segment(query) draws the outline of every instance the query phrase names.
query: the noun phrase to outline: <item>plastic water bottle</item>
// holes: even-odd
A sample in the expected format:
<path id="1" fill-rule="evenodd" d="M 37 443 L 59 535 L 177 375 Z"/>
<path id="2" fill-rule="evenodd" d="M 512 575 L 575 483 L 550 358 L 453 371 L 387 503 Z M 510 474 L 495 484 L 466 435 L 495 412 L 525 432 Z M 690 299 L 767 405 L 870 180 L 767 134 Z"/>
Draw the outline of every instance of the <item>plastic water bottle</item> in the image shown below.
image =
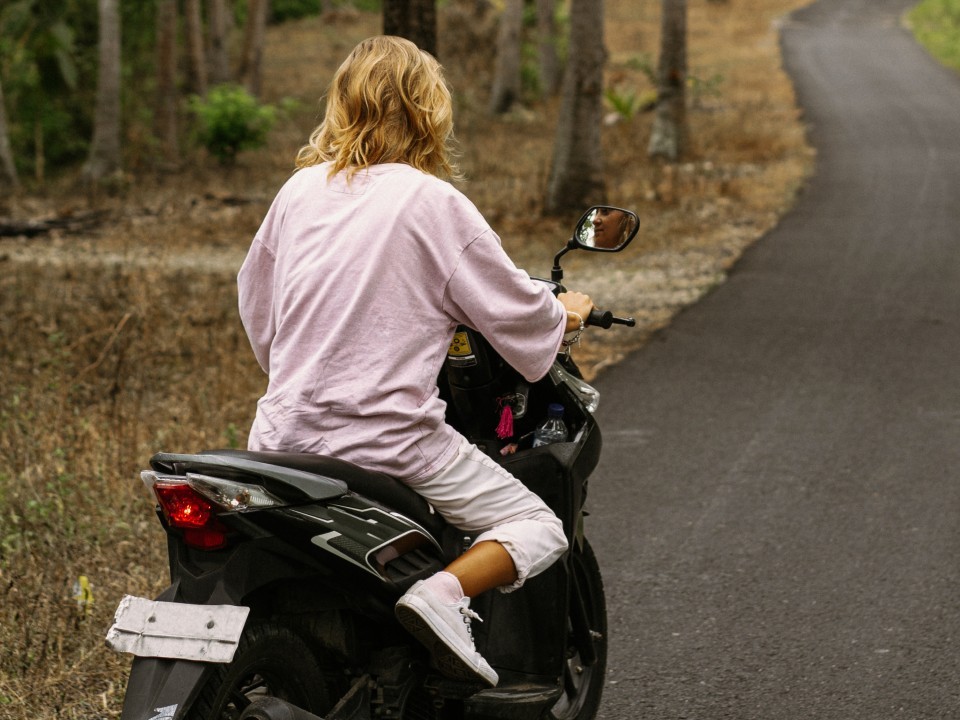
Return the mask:
<path id="1" fill-rule="evenodd" d="M 536 447 L 556 442 L 564 442 L 567 438 L 567 428 L 563 420 L 564 409 L 563 405 L 556 403 L 551 403 L 548 407 L 548 415 L 546 420 L 539 426 L 535 430 L 532 446 Z"/>

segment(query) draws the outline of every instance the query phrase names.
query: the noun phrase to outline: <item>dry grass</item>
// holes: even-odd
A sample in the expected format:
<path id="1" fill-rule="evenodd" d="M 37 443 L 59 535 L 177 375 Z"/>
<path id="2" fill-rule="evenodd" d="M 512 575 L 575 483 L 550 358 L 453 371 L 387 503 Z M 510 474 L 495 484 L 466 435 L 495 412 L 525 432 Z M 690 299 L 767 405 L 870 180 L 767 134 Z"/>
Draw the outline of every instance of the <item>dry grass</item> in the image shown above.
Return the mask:
<path id="1" fill-rule="evenodd" d="M 377 18 L 363 16 L 333 25 L 314 19 L 273 31 L 267 56 L 269 99 L 297 96 L 302 106 L 279 127 L 268 150 L 248 155 L 227 172 L 197 161 L 179 175 L 139 176 L 122 197 L 100 199 L 113 212 L 110 227 L 87 238 L 54 237 L 0 244 L 0 706 L 0 719 L 117 718 L 129 659 L 108 653 L 101 641 L 121 594 L 155 595 L 166 583 L 164 538 L 135 475 L 153 452 L 242 444 L 255 401 L 264 385 L 236 318 L 233 274 L 270 198 L 290 169 L 290 159 L 316 118 L 316 100 L 332 70 L 357 39 L 379 31 Z M 593 374 L 634 346 L 717 283 L 746 246 L 773 225 L 791 203 L 811 165 L 790 86 L 780 70 L 774 21 L 802 0 L 737 0 L 728 4 L 690 0 L 690 74 L 715 83 L 696 95 L 690 114 L 693 143 L 689 159 L 679 165 L 655 165 L 644 159 L 650 116 L 642 113 L 607 127 L 604 137 L 610 201 L 639 209 L 644 222 L 641 238 L 613 264 L 583 255 L 565 264 L 571 284 L 587 290 L 610 307 L 637 315 L 641 328 L 591 335 L 579 355 Z M 495 225 L 518 264 L 544 274 L 571 221 L 540 219 L 540 195 L 549 167 L 556 103 L 534 103 L 495 121 L 482 115 L 485 46 L 477 41 L 474 54 L 444 50 L 456 95 L 467 192 Z M 651 88 L 636 59 L 656 57 L 658 22 L 657 0 L 608 0 L 609 84 L 643 94 Z M 65 188 L 42 199 L 22 200 L 15 209 L 21 215 L 83 207 Z M 96 603 L 81 609 L 71 595 L 79 575 L 90 577 Z"/>
<path id="2" fill-rule="evenodd" d="M 3 277 L 0 295 L 0 332 L 5 379 L 0 404 L 0 570 L 0 718 L 86 718 L 117 715 L 127 660 L 104 651 L 101 639 L 119 597 L 127 590 L 154 595 L 165 585 L 163 536 L 135 476 L 139 467 L 158 448 L 230 444 L 239 434 L 229 423 L 242 421 L 254 399 L 249 381 L 246 392 L 239 392 L 233 378 L 255 378 L 241 331 L 233 317 L 232 282 L 226 274 L 201 280 L 119 265 L 89 270 L 50 265 L 21 268 Z M 93 583 L 94 604 L 89 615 L 73 599 L 73 585 L 81 574 Z"/>

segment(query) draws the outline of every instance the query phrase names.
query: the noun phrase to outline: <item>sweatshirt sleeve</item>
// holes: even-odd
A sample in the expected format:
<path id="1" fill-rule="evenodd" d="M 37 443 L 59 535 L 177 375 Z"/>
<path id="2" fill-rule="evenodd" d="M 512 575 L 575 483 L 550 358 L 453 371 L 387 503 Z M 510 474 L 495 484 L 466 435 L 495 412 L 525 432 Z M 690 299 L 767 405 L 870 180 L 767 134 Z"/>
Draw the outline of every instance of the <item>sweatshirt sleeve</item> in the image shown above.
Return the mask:
<path id="1" fill-rule="evenodd" d="M 502 249 L 496 235 L 489 228 L 465 248 L 447 285 L 444 302 L 446 311 L 459 322 L 480 331 L 507 362 L 531 382 L 542 378 L 552 365 L 564 334 L 566 319 L 564 307 L 545 284 L 533 281 L 525 272 L 517 268 Z"/>
<path id="2" fill-rule="evenodd" d="M 238 275 L 238 296 L 240 317 L 258 363 L 267 374 L 270 370 L 270 351 L 276 331 L 275 284 L 276 257 L 267 244 L 278 225 L 276 202 L 254 239 Z"/>

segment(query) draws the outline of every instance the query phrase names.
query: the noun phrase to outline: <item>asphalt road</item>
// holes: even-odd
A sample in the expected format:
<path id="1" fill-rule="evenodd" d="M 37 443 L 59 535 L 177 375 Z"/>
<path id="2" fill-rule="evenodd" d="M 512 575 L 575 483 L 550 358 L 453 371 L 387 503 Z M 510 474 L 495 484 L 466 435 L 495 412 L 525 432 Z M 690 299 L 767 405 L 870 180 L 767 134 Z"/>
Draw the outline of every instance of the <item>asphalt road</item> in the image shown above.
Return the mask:
<path id="1" fill-rule="evenodd" d="M 600 379 L 605 456 L 592 484 L 588 531 L 606 577 L 610 623 L 609 672 L 601 718 L 796 719 L 960 718 L 960 77 L 936 65 L 898 23 L 910 0 L 823 0 L 793 15 L 781 33 L 785 58 L 818 151 L 818 170 L 794 211 L 745 255 L 726 284 L 678 318 L 659 338 Z"/>

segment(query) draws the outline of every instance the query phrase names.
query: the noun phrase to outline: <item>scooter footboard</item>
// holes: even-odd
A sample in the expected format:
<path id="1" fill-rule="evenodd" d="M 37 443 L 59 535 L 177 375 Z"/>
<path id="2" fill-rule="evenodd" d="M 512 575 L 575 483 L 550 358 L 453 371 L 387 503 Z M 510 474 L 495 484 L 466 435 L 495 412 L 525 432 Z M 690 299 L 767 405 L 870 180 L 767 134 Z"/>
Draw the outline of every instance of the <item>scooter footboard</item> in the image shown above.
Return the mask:
<path id="1" fill-rule="evenodd" d="M 484 620 L 482 624 L 473 626 L 478 651 L 499 671 L 512 671 L 531 678 L 536 677 L 552 680 L 563 663 L 565 647 L 565 634 L 557 629 L 565 627 L 568 614 L 568 570 L 563 562 L 558 562 L 544 572 L 528 580 L 522 588 L 507 594 L 494 591 L 479 595 L 472 604 Z"/>

